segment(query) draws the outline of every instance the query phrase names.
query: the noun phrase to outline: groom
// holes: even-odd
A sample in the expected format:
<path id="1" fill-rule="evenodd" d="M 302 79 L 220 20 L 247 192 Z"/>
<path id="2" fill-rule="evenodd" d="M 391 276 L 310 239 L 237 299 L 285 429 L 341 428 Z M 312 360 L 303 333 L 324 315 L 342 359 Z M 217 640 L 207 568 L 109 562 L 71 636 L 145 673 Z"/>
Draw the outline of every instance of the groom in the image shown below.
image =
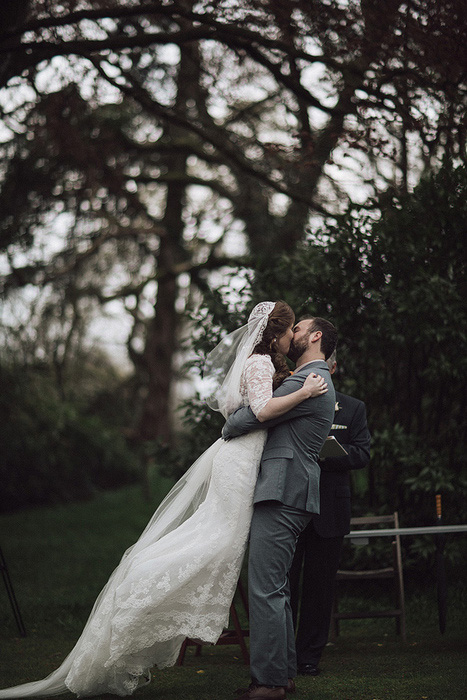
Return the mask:
<path id="1" fill-rule="evenodd" d="M 295 690 L 296 661 L 294 631 L 290 601 L 288 574 L 294 555 L 297 538 L 309 522 L 313 513 L 319 513 L 319 486 L 320 470 L 317 460 L 322 446 L 330 430 L 334 416 L 335 394 L 326 360 L 333 352 L 337 343 L 337 331 L 331 323 L 319 317 L 310 317 L 297 322 L 288 356 L 297 363 L 294 374 L 286 379 L 275 392 L 274 396 L 284 396 L 298 389 L 311 372 L 323 376 L 328 385 L 328 392 L 318 397 L 307 399 L 280 418 L 261 423 L 257 420 L 249 407 L 240 408 L 230 416 L 223 430 L 223 438 L 229 439 L 259 428 L 270 428 L 262 458 L 254 498 L 254 511 L 251 528 L 249 558 L 250 648 L 252 684 L 239 700 L 281 700 L 286 697 L 286 692 Z"/>

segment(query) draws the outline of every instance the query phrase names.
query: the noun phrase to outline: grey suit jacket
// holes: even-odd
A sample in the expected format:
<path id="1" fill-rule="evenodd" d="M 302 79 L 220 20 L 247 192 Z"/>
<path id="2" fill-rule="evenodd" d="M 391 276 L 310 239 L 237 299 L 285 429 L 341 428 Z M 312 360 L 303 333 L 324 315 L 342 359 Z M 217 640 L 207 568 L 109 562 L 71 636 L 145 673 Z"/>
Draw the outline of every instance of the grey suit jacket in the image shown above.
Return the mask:
<path id="1" fill-rule="evenodd" d="M 254 502 L 273 500 L 279 501 L 286 505 L 314 513 L 319 513 L 319 490 L 320 468 L 318 464 L 318 456 L 333 422 L 335 403 L 335 393 L 328 367 L 324 360 L 308 364 L 285 380 L 275 392 L 273 396 L 284 396 L 300 388 L 308 374 L 314 372 L 323 376 L 328 384 L 327 393 L 315 398 L 307 399 L 285 414 L 275 419 L 261 423 L 256 418 L 249 407 L 239 408 L 229 417 L 223 431 L 223 437 L 229 439 L 258 428 L 269 428 L 268 436 L 261 461 L 259 474 L 254 496 Z"/>

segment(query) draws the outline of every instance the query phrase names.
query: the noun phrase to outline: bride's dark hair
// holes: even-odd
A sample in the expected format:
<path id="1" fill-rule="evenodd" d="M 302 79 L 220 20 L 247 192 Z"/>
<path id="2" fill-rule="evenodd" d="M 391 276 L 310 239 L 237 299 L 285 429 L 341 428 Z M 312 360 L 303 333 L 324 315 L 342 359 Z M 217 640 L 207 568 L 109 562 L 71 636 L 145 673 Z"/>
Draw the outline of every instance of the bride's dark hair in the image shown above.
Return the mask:
<path id="1" fill-rule="evenodd" d="M 273 389 L 276 389 L 290 373 L 290 371 L 284 357 L 276 348 L 276 340 L 287 331 L 290 326 L 294 324 L 295 320 L 295 314 L 289 305 L 283 301 L 277 301 L 274 308 L 269 316 L 267 325 L 263 333 L 261 341 L 255 347 L 253 352 L 259 354 L 267 354 L 270 356 L 276 371 L 273 377 Z"/>

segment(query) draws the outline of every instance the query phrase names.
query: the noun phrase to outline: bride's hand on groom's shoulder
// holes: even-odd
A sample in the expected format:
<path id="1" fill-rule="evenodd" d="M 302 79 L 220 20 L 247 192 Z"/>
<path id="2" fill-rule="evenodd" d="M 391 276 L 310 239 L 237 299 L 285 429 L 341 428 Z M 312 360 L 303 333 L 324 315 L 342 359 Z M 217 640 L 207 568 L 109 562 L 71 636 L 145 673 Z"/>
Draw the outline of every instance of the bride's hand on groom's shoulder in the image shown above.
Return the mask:
<path id="1" fill-rule="evenodd" d="M 316 397 L 321 395 L 327 392 L 328 390 L 327 384 L 322 376 L 315 373 L 310 373 L 306 378 L 302 388 L 306 389 L 309 393 L 309 397 Z"/>

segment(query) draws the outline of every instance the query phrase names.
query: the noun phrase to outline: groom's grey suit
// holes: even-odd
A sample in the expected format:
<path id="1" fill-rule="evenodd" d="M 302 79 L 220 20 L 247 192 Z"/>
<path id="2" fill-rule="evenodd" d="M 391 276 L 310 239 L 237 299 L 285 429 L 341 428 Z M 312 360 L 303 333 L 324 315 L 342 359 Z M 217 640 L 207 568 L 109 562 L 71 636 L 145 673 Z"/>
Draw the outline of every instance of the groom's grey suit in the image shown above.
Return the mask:
<path id="1" fill-rule="evenodd" d="M 335 406 L 335 394 L 327 364 L 323 359 L 305 365 L 285 380 L 273 396 L 284 396 L 300 388 L 308 374 L 314 372 L 323 376 L 329 386 L 326 394 L 305 400 L 283 416 L 263 423 L 258 421 L 249 407 L 240 408 L 230 416 L 223 431 L 223 437 L 230 439 L 255 429 L 268 428 L 269 432 L 263 453 L 254 498 L 255 507 L 250 534 L 249 577 L 251 676 L 259 685 L 286 686 L 288 679 L 296 675 L 295 643 L 288 580 L 288 572 L 293 559 L 297 538 L 315 513 L 319 513 L 319 474 L 318 455 L 332 425 Z"/>

